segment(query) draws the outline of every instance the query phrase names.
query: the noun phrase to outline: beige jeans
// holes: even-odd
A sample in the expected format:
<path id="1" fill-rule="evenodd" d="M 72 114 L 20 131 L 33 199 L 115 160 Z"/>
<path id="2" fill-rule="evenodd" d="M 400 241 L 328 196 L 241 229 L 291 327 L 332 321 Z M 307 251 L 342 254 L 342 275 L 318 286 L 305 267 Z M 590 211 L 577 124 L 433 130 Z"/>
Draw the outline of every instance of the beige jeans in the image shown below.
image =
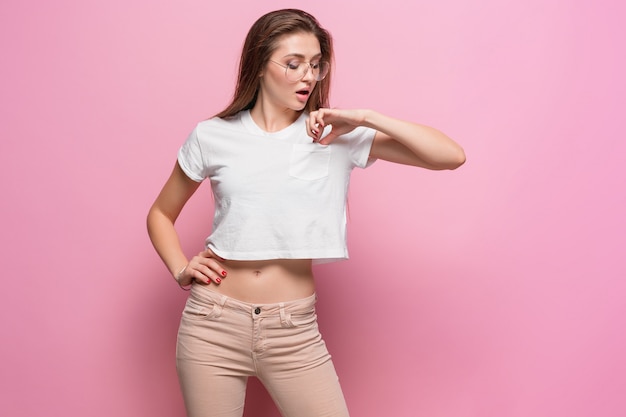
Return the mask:
<path id="1" fill-rule="evenodd" d="M 348 411 L 331 358 L 319 332 L 315 312 L 315 294 L 304 299 L 274 304 L 249 304 L 216 293 L 201 285 L 193 285 L 183 312 L 178 335 L 177 355 L 177 367 L 188 417 L 240 417 L 243 413 L 246 385 L 249 376 L 256 376 L 263 384 L 273 399 L 283 417 L 348 417 Z"/>

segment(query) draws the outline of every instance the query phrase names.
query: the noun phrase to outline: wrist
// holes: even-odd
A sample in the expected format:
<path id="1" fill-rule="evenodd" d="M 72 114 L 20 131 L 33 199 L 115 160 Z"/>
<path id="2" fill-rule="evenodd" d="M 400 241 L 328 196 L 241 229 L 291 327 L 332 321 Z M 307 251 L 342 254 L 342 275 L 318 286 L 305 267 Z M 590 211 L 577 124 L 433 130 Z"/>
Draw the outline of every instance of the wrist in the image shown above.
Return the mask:
<path id="1" fill-rule="evenodd" d="M 175 281 L 176 281 L 181 289 L 188 291 L 191 287 L 191 283 L 183 285 L 181 281 L 184 273 L 186 270 L 188 265 L 186 265 L 180 269 L 174 276 Z"/>
<path id="2" fill-rule="evenodd" d="M 364 109 L 362 114 L 362 126 L 364 126 L 370 128 L 375 128 L 376 113 L 374 110 L 368 109 Z"/>

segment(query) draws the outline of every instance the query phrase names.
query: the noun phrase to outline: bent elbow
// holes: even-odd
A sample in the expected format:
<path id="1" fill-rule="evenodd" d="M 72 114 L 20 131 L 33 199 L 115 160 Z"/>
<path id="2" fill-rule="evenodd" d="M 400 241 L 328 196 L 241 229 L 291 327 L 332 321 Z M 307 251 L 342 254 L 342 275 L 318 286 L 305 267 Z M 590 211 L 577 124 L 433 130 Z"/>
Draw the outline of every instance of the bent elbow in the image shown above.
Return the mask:
<path id="1" fill-rule="evenodd" d="M 466 157 L 465 153 L 463 149 L 459 149 L 459 151 L 452 162 L 451 167 L 449 169 L 453 170 L 458 168 L 463 165 L 466 161 Z"/>
<path id="2" fill-rule="evenodd" d="M 463 165 L 466 161 L 466 157 L 464 152 L 462 148 L 460 148 L 452 154 L 443 162 L 438 165 L 438 169 L 443 170 L 454 170 L 458 168 Z"/>

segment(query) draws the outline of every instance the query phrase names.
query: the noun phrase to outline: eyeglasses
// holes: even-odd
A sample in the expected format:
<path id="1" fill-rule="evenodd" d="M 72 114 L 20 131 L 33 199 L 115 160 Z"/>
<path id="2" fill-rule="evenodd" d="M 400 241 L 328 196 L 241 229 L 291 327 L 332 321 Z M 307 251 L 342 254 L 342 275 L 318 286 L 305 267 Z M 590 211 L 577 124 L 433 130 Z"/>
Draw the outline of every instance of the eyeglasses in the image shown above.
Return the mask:
<path id="1" fill-rule="evenodd" d="M 324 61 L 311 62 L 291 61 L 284 65 L 276 61 L 270 60 L 272 62 L 284 68 L 285 68 L 285 76 L 288 81 L 293 82 L 297 82 L 303 79 L 310 69 L 317 82 L 325 78 L 329 71 L 329 66 L 328 62 Z"/>

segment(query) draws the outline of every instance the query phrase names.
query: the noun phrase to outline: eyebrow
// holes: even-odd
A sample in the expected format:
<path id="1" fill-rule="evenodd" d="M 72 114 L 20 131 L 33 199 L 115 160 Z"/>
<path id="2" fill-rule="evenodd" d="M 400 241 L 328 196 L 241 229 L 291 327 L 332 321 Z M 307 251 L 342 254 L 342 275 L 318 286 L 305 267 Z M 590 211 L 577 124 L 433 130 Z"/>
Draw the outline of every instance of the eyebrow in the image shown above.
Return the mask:
<path id="1" fill-rule="evenodd" d="M 284 56 L 283 57 L 283 58 L 290 57 L 294 57 L 303 59 L 307 58 L 302 54 L 298 53 L 291 53 Z M 316 58 L 320 58 L 322 57 L 322 53 L 320 52 L 312 57 L 313 59 Z"/>

